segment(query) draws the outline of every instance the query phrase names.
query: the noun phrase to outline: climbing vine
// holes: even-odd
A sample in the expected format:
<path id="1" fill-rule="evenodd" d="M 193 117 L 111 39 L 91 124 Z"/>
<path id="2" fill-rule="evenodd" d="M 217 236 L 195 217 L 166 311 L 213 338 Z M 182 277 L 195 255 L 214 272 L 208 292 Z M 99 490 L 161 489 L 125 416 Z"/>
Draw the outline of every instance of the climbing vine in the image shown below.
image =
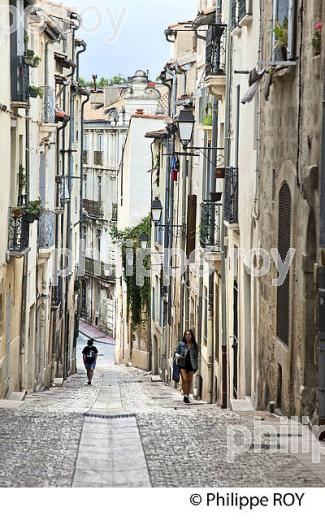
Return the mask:
<path id="1" fill-rule="evenodd" d="M 114 241 L 120 241 L 121 245 L 122 259 L 124 275 L 124 279 L 127 287 L 127 302 L 130 319 L 133 333 L 137 326 L 144 323 L 150 315 L 151 297 L 151 283 L 149 277 L 145 277 L 143 286 L 139 286 L 137 282 L 136 263 L 136 251 L 141 248 L 140 235 L 144 232 L 149 238 L 150 243 L 151 225 L 151 216 L 147 215 L 137 226 L 120 231 L 115 226 L 111 230 L 111 235 Z M 146 256 L 142 264 L 146 270 L 150 270 L 150 257 Z M 133 267 L 132 274 L 129 273 L 127 268 L 130 261 L 133 261 Z"/>

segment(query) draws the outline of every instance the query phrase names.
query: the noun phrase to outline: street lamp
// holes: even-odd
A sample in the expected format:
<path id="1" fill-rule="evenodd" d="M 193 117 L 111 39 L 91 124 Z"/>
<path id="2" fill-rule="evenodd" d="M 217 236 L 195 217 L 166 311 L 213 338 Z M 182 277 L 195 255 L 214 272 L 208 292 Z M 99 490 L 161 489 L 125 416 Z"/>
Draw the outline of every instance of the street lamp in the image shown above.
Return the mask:
<path id="1" fill-rule="evenodd" d="M 159 198 L 154 198 L 156 199 L 152 201 L 152 205 L 151 209 L 152 219 L 155 224 L 158 225 L 161 220 L 162 213 L 163 209 L 161 201 L 160 202 Z"/>
<path id="2" fill-rule="evenodd" d="M 149 238 L 147 234 L 146 233 L 142 233 L 139 238 L 141 244 L 141 248 L 144 250 L 146 250 L 148 246 Z"/>
<path id="3" fill-rule="evenodd" d="M 186 149 L 191 141 L 193 136 L 195 121 L 194 116 L 192 110 L 181 110 L 179 116 L 177 120 L 177 125 L 178 129 L 179 137 L 184 149 Z"/>

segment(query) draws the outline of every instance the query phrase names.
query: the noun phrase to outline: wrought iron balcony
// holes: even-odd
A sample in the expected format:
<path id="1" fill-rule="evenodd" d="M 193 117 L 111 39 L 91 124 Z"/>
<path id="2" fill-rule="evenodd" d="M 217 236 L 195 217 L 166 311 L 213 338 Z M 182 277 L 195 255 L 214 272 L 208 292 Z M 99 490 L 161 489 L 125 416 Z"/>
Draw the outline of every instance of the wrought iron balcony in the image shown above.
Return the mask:
<path id="1" fill-rule="evenodd" d="M 238 168 L 228 167 L 225 171 L 225 201 L 224 220 L 230 224 L 238 224 Z"/>
<path id="2" fill-rule="evenodd" d="M 85 273 L 92 276 L 103 279 L 108 279 L 115 280 L 115 266 L 111 265 L 108 265 L 101 261 L 86 257 L 85 260 Z"/>
<path id="3" fill-rule="evenodd" d="M 44 123 L 49 123 L 54 124 L 55 122 L 55 91 L 53 87 L 49 86 L 48 86 L 44 88 L 43 109 L 43 115 Z"/>
<path id="4" fill-rule="evenodd" d="M 38 247 L 41 249 L 50 249 L 54 247 L 55 239 L 54 235 L 55 227 L 55 213 L 50 211 L 42 211 L 39 218 L 38 231 Z"/>
<path id="5" fill-rule="evenodd" d="M 99 218 L 99 219 L 103 218 L 104 215 L 103 206 L 102 202 L 98 201 L 88 200 L 90 199 L 84 199 L 83 202 L 83 207 L 90 217 L 95 218 Z"/>
<path id="6" fill-rule="evenodd" d="M 8 248 L 11 253 L 19 254 L 24 252 L 29 246 L 29 224 L 25 221 L 24 216 L 23 210 L 19 208 L 9 208 L 9 218 L 8 241 Z"/>
<path id="7" fill-rule="evenodd" d="M 209 27 L 207 35 L 206 48 L 206 76 L 215 75 L 225 75 L 226 71 L 226 42 L 227 26 L 222 24 L 216 24 Z"/>
<path id="8" fill-rule="evenodd" d="M 213 202 L 209 201 L 204 201 L 201 205 L 201 217 L 200 240 L 201 247 L 211 252 L 221 252 L 221 227 L 222 203 Z"/>
<path id="9" fill-rule="evenodd" d="M 29 97 L 28 93 L 29 75 L 29 69 L 24 60 L 24 56 L 18 56 L 14 55 L 16 56 L 11 56 L 11 98 L 13 102 L 20 103 L 27 103 Z"/>

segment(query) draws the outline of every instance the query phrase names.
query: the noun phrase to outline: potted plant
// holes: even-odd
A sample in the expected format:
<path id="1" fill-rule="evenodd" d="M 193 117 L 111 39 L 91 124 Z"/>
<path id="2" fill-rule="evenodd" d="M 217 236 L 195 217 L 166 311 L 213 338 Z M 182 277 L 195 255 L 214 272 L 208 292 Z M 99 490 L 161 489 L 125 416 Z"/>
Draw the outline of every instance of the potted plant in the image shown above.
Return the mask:
<path id="1" fill-rule="evenodd" d="M 318 56 L 321 52 L 321 33 L 323 26 L 322 22 L 317 22 L 314 27 L 314 34 L 312 40 L 312 45 L 314 50 L 314 54 Z"/>
<path id="2" fill-rule="evenodd" d="M 40 206 L 41 204 L 39 200 L 34 200 L 36 201 L 30 201 L 27 205 L 24 211 L 24 218 L 25 222 L 32 223 L 36 220 L 38 220 L 40 215 Z"/>
<path id="3" fill-rule="evenodd" d="M 42 98 L 44 93 L 42 88 L 41 87 L 37 87 L 30 85 L 29 88 L 29 93 L 30 97 L 34 98 L 38 97 L 38 96 Z"/>
<path id="4" fill-rule="evenodd" d="M 27 49 L 26 48 L 24 56 L 24 60 L 26 65 L 32 66 L 34 62 L 34 56 L 35 54 L 33 50 Z"/>
<path id="5" fill-rule="evenodd" d="M 275 35 L 276 40 L 275 45 L 275 49 L 279 50 L 282 54 L 283 61 L 287 61 L 288 51 L 288 18 L 286 17 L 282 23 L 278 21 L 277 20 L 276 25 L 273 31 Z"/>
<path id="6" fill-rule="evenodd" d="M 214 202 L 220 202 L 222 198 L 222 192 L 214 192 L 210 194 L 211 196 L 211 200 Z"/>
<path id="7" fill-rule="evenodd" d="M 225 168 L 223 167 L 217 167 L 216 170 L 216 178 L 220 179 L 224 179 L 225 177 Z"/>

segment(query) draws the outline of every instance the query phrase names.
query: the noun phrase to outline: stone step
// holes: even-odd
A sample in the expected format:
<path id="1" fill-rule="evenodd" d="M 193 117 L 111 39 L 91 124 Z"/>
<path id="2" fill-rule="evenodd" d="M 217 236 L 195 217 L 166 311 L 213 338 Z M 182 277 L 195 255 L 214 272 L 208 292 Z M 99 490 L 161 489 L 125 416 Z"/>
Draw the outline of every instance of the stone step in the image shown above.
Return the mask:
<path id="1" fill-rule="evenodd" d="M 243 412 L 254 411 L 254 407 L 253 406 L 250 398 L 246 397 L 245 399 L 231 399 L 230 402 L 231 406 L 231 410 L 237 412 Z"/>

